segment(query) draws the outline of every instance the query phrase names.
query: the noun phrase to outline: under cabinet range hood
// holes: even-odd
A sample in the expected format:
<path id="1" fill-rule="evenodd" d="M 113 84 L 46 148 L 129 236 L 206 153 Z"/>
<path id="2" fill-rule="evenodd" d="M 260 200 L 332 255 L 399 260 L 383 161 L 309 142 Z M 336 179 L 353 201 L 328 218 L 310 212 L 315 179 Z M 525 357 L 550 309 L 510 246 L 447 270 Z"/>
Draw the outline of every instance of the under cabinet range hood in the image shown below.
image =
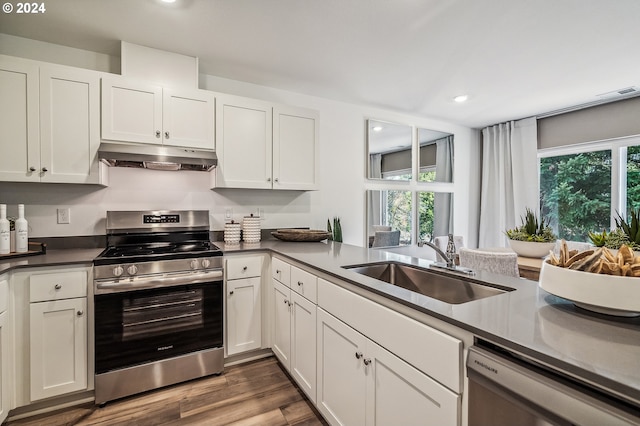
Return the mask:
<path id="1" fill-rule="evenodd" d="M 199 150 L 188 148 L 172 147 L 157 145 L 140 145 L 102 142 L 99 147 L 98 156 L 101 161 L 111 166 L 122 167 L 144 168 L 158 170 L 184 170 L 209 171 L 217 166 L 217 157 L 214 151 Z"/>

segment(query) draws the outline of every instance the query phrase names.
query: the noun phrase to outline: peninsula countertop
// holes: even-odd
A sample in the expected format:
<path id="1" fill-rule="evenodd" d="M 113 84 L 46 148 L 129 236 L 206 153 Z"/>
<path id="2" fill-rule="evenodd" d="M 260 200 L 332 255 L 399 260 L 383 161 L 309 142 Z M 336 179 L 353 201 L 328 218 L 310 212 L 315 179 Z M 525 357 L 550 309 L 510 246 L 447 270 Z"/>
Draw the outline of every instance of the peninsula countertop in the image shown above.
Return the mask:
<path id="1" fill-rule="evenodd" d="M 231 245 L 215 242 L 226 255 L 266 251 L 289 259 L 449 323 L 480 337 L 527 355 L 541 362 L 561 369 L 581 379 L 604 387 L 635 405 L 640 407 L 640 317 L 621 318 L 593 313 L 574 306 L 571 302 L 554 296 L 539 288 L 535 281 L 479 272 L 474 278 L 516 289 L 507 293 L 456 305 L 443 302 L 365 276 L 344 268 L 344 266 L 383 261 L 396 261 L 428 268 L 432 261 L 420 257 L 418 252 L 403 254 L 383 249 L 371 249 L 331 242 L 307 243 L 267 240 L 259 243 Z M 75 264 L 90 264 L 102 249 L 49 250 L 48 254 L 0 261 L 0 274 L 14 269 Z"/>

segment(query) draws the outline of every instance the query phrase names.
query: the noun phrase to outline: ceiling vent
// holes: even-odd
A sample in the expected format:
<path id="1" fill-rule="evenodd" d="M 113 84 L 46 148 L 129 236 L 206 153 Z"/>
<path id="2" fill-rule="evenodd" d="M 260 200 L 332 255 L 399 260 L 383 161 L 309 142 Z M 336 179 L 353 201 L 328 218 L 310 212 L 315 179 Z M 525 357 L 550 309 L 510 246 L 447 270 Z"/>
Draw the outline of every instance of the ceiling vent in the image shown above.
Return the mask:
<path id="1" fill-rule="evenodd" d="M 629 87 L 628 87 L 605 93 L 597 95 L 598 97 L 603 98 L 607 98 L 622 97 L 626 96 L 633 95 L 640 93 L 640 89 L 636 86 L 631 86 Z"/>

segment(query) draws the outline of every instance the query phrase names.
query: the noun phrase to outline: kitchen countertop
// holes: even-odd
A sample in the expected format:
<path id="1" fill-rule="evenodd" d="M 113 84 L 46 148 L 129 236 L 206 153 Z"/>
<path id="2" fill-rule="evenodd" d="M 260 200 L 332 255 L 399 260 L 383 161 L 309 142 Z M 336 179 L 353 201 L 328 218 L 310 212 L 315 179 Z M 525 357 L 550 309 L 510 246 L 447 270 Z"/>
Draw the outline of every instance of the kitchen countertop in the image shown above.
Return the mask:
<path id="1" fill-rule="evenodd" d="M 321 270 L 342 280 L 384 296 L 466 330 L 476 335 L 565 371 L 582 379 L 604 387 L 635 404 L 640 406 L 640 317 L 622 318 L 594 313 L 578 308 L 569 301 L 554 296 L 541 289 L 535 281 L 479 272 L 474 278 L 513 288 L 511 292 L 457 305 L 448 304 L 365 276 L 343 268 L 342 266 L 390 260 L 426 267 L 432 262 L 418 257 L 423 249 L 427 258 L 432 256 L 428 248 L 414 248 L 397 253 L 383 249 L 369 249 L 343 244 L 321 243 L 291 243 L 265 241 L 257 244 L 234 246 L 218 245 L 227 253 L 243 250 L 266 249 L 310 267 Z"/>
<path id="2" fill-rule="evenodd" d="M 274 240 L 266 240 L 255 244 L 226 245 L 222 242 L 214 242 L 227 254 L 256 251 L 270 251 L 395 301 L 461 328 L 481 337 L 563 370 L 580 378 L 606 388 L 636 405 L 640 405 L 640 318 L 621 318 L 593 313 L 576 307 L 569 301 L 556 297 L 539 288 L 537 282 L 480 272 L 474 278 L 516 289 L 503 294 L 457 305 L 449 304 L 376 280 L 346 269 L 341 266 L 391 260 L 428 268 L 432 255 L 427 248 L 418 248 L 398 253 L 383 249 L 369 249 L 340 243 L 291 243 Z M 66 250 L 49 250 L 47 254 L 0 261 L 0 274 L 16 268 L 91 263 L 102 249 L 70 249 Z"/>

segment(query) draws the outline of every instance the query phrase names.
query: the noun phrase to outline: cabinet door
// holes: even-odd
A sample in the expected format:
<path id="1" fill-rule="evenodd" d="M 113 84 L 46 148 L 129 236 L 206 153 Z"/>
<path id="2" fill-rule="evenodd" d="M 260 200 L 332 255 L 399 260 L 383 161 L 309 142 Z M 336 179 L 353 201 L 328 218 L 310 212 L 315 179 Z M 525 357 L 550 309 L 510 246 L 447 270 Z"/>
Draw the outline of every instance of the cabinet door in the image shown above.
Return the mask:
<path id="1" fill-rule="evenodd" d="M 274 110 L 273 137 L 273 167 L 274 189 L 307 190 L 318 189 L 318 157 L 319 116 L 317 111 L 292 107 L 276 106 Z"/>
<path id="2" fill-rule="evenodd" d="M 291 332 L 291 360 L 290 371 L 292 376 L 307 395 L 311 401 L 315 403 L 316 399 L 316 318 L 316 305 L 295 292 L 291 291 L 291 297 L 292 303 L 291 307 L 292 311 Z"/>
<path id="3" fill-rule="evenodd" d="M 223 95 L 216 97 L 216 151 L 219 159 L 219 163 L 216 169 L 216 187 L 243 188 L 257 188 L 268 189 L 272 188 L 272 106 L 268 103 L 240 97 Z"/>
<path id="4" fill-rule="evenodd" d="M 76 298 L 55 301 L 34 303 L 30 304 L 30 348 L 31 402 L 87 388 L 87 333 L 86 298 Z"/>
<path id="5" fill-rule="evenodd" d="M 0 180 L 7 181 L 40 181 L 39 115 L 38 66 L 36 62 L 23 61 L 6 56 L 0 55 L 0 153 Z"/>
<path id="6" fill-rule="evenodd" d="M 231 355 L 254 349 L 261 348 L 262 321 L 260 277 L 249 278 L 227 281 L 227 354 Z"/>
<path id="7" fill-rule="evenodd" d="M 459 424 L 461 405 L 460 396 L 450 391 L 404 361 L 373 342 L 369 340 L 364 355 L 364 360 L 367 365 L 367 400 L 366 404 L 367 410 L 366 424 L 371 426 L 396 424 L 401 425 L 415 425 L 419 424 L 448 425 L 454 426 Z"/>
<path id="8" fill-rule="evenodd" d="M 363 354 L 367 339 L 362 335 L 347 325 L 321 309 L 317 309 L 317 385 L 316 406 L 325 418 L 333 425 L 364 425 L 366 417 L 366 385 L 365 366 L 363 362 Z M 390 424 L 400 424 L 395 421 Z"/>
<path id="9" fill-rule="evenodd" d="M 0 424 L 2 424 L 7 417 L 10 407 L 10 392 L 12 385 L 10 378 L 9 359 L 9 351 L 11 347 L 9 341 L 8 318 L 8 314 L 6 311 L 0 313 Z"/>
<path id="10" fill-rule="evenodd" d="M 273 329 L 272 350 L 276 356 L 284 366 L 286 370 L 290 370 L 291 348 L 291 335 L 290 331 L 291 325 L 291 304 L 290 289 L 277 281 L 273 280 L 274 295 L 273 300 L 274 305 L 273 309 L 274 321 Z"/>
<path id="11" fill-rule="evenodd" d="M 97 157 L 97 153 L 100 141 L 100 74 L 92 71 L 51 65 L 42 65 L 40 71 L 40 105 L 41 155 L 40 168 L 42 182 L 84 183 L 100 183 L 99 163 Z"/>
<path id="12" fill-rule="evenodd" d="M 111 77 L 102 79 L 102 139 L 157 144 L 162 144 L 162 90 L 160 86 L 128 81 L 124 78 Z"/>
<path id="13" fill-rule="evenodd" d="M 213 93 L 205 90 L 194 90 L 190 91 L 180 90 L 175 90 L 163 88 L 163 136 L 165 145 L 214 150 L 214 105 L 215 99 Z"/>

